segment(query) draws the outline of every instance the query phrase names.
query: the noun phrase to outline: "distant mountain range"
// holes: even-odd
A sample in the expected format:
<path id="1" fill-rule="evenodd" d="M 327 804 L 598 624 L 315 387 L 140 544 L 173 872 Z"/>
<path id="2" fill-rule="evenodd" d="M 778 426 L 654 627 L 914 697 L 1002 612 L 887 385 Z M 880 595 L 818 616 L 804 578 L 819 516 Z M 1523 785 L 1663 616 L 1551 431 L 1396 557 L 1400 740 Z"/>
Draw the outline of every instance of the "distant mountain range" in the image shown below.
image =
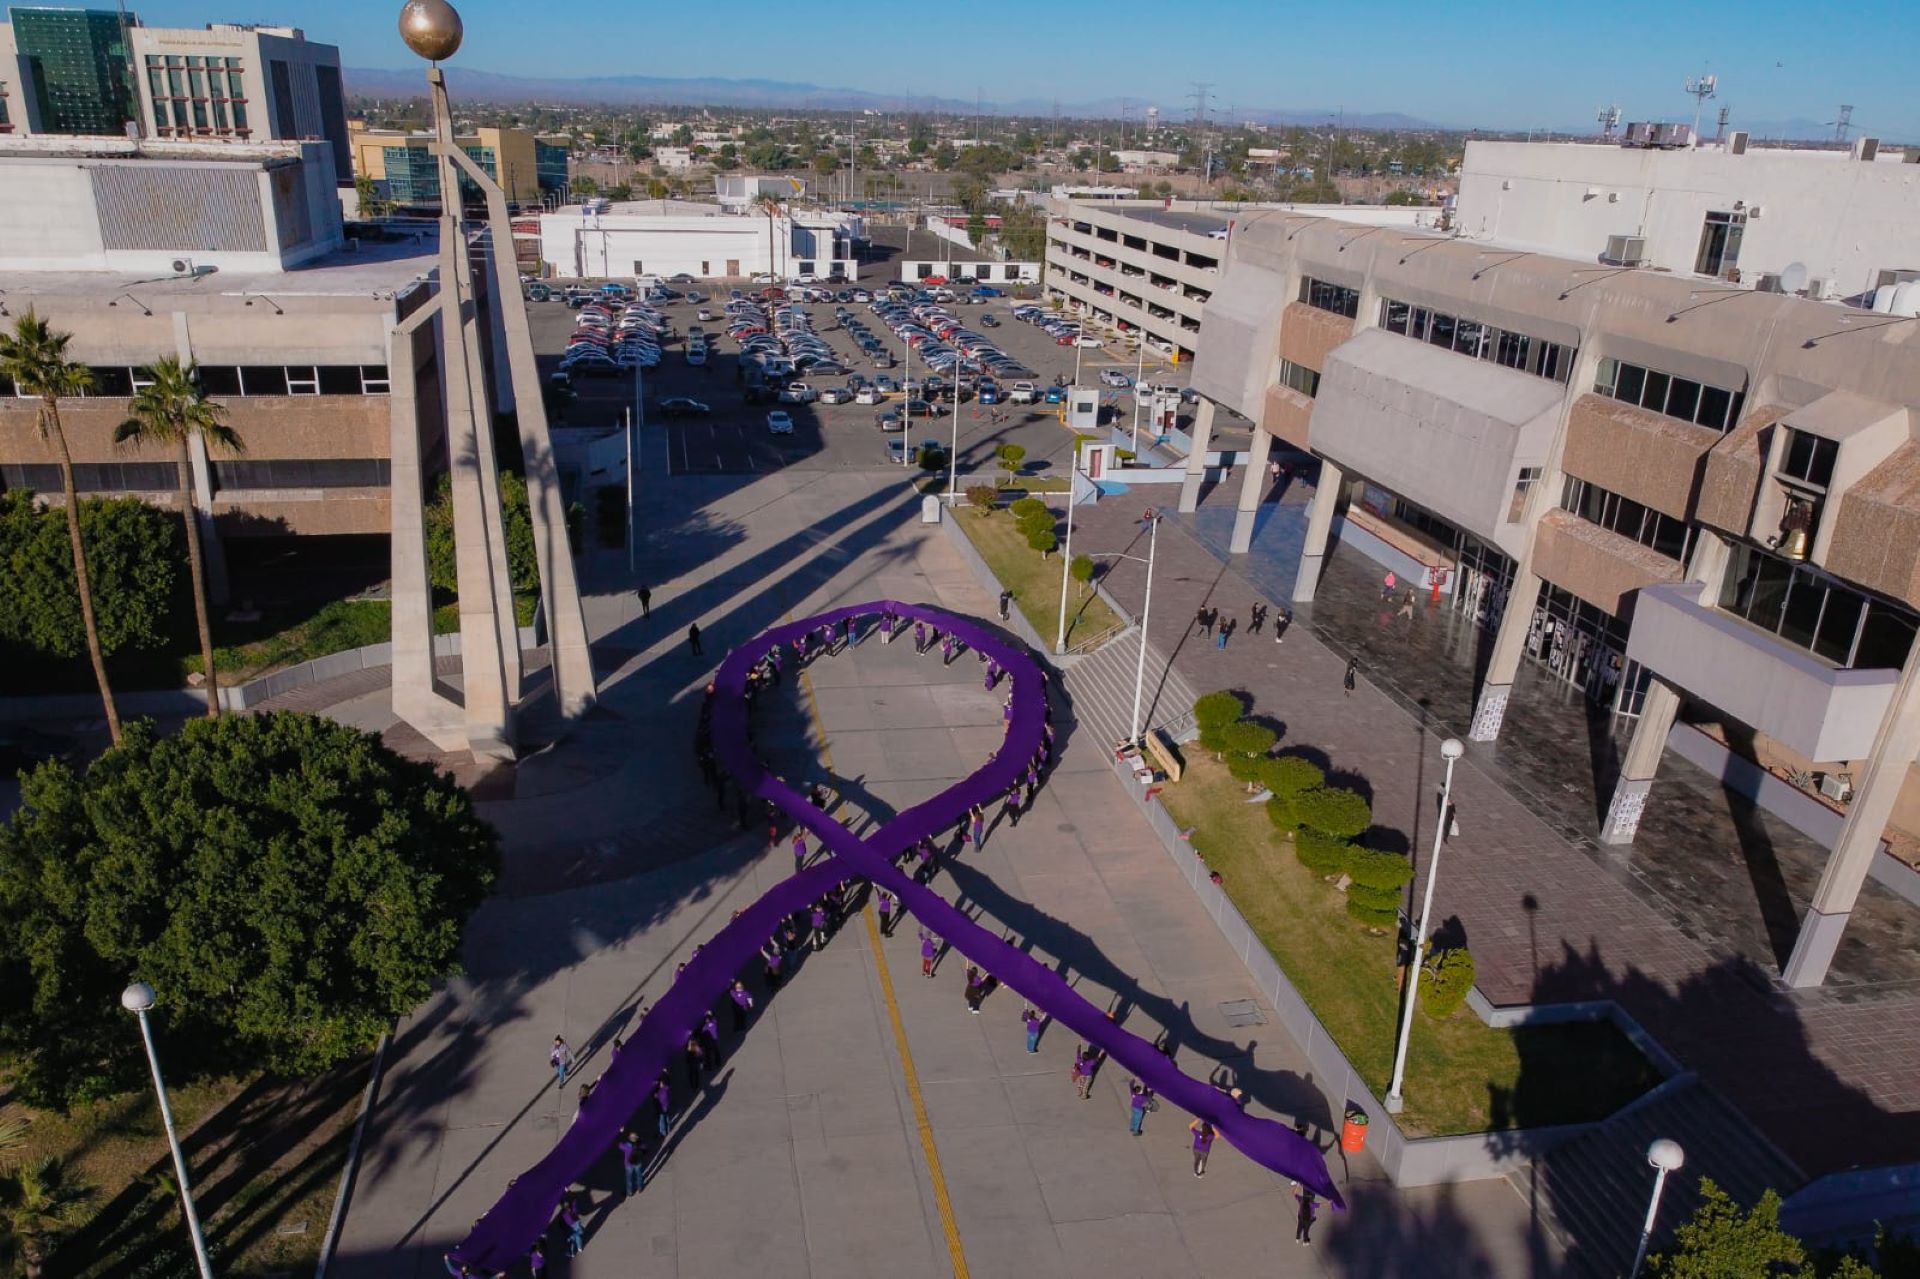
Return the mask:
<path id="1" fill-rule="evenodd" d="M 1056 110 L 1055 102 L 1030 99 L 1001 103 L 876 92 L 799 82 L 711 77 L 674 78 L 636 75 L 571 78 L 525 77 L 448 66 L 446 73 L 450 92 L 456 100 L 628 105 L 721 106 L 830 110 L 927 111 L 964 115 L 979 109 L 997 115 L 1048 116 Z M 418 71 L 348 68 L 344 73 L 349 93 L 372 97 L 413 97 L 424 95 L 424 80 Z M 1233 124 L 1246 119 L 1271 124 L 1322 124 L 1337 117 L 1333 111 L 1235 108 Z M 1426 130 L 1444 126 L 1398 113 L 1347 113 L 1342 119 L 1346 126 L 1355 128 Z M 1139 102 L 1114 98 L 1090 102 L 1058 103 L 1061 115 L 1076 118 L 1121 118 L 1123 105 L 1138 118 Z M 1182 114 L 1169 111 L 1163 118 L 1170 125 L 1182 122 Z"/>

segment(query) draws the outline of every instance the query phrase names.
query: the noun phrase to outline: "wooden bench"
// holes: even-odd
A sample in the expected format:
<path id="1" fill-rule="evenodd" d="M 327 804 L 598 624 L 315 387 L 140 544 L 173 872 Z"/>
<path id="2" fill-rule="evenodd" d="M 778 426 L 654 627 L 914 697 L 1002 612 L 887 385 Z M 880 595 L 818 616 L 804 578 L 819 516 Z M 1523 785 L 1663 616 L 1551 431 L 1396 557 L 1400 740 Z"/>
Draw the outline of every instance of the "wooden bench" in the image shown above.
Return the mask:
<path id="1" fill-rule="evenodd" d="M 1177 782 L 1181 780 L 1183 768 L 1177 755 L 1160 730 L 1150 729 L 1144 737 L 1146 749 L 1160 765 L 1162 770 L 1171 781 Z"/>

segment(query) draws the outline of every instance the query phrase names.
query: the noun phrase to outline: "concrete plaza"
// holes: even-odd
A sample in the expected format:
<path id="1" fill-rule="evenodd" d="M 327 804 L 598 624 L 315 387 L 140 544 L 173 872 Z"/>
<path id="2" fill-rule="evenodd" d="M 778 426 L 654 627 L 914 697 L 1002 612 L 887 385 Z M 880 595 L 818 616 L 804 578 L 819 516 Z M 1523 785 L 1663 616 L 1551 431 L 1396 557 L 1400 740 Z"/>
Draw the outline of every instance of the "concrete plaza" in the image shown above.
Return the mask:
<path id="1" fill-rule="evenodd" d="M 1559 1272 L 1559 1253 L 1504 1181 L 1397 1192 L 1369 1159 L 1328 1154 L 1353 1211 L 1323 1216 L 1311 1249 L 1295 1245 L 1290 1186 L 1221 1143 L 1203 1180 L 1193 1177 L 1183 1114 L 1163 1107 L 1137 1139 L 1127 1133 L 1124 1075 L 1108 1069 L 1083 1102 L 1067 1078 L 1074 1041 L 1049 1029 L 1036 1056 L 1025 1053 L 1017 998 L 1001 990 L 969 1017 L 956 954 L 923 981 L 911 920 L 882 942 L 857 918 L 760 1005 L 745 1037 L 723 1036 L 724 1061 L 662 1147 L 646 1129 L 658 1167 L 637 1199 L 622 1203 L 611 1159 L 588 1186 L 588 1250 L 573 1262 L 548 1249 L 554 1275 L 1015 1275 L 1545 1275 Z M 990 617 L 992 603 L 902 484 L 860 474 L 780 474 L 754 480 L 662 478 L 650 494 L 641 577 L 653 588 L 653 618 L 641 620 L 623 561 L 588 574 L 590 621 L 603 661 L 619 664 L 601 707 L 579 732 L 482 793 L 507 842 L 507 880 L 470 928 L 466 973 L 398 1029 L 333 1272 L 348 1278 L 441 1275 L 441 1256 L 513 1176 L 548 1150 L 573 1116 L 573 1086 L 556 1092 L 545 1055 L 553 1034 L 565 1034 L 597 1076 L 609 1043 L 667 983 L 690 947 L 792 867 L 758 830 L 742 834 L 699 781 L 690 749 L 701 683 L 727 645 L 781 619 L 837 603 L 894 595 Z M 1111 773 L 1100 745 L 1065 722 L 1063 759 L 1017 828 L 1002 826 L 940 873 L 936 886 L 1077 978 L 1079 992 L 1149 1038 L 1170 1030 L 1189 1074 L 1245 1087 L 1260 1113 L 1301 1120 L 1329 1147 L 1332 1122 L 1299 1049 L 1273 1024 L 1230 1026 L 1220 1005 L 1259 995 Z M 759 746 L 789 778 L 830 780 L 852 817 L 878 820 L 974 769 L 999 738 L 999 710 L 971 656 L 952 664 L 871 639 L 848 654 L 814 663 L 805 689 L 790 680 L 760 713 Z M 378 693 L 363 689 L 340 713 L 377 722 Z M 707 656 L 690 656 L 684 632 L 697 619 Z"/>

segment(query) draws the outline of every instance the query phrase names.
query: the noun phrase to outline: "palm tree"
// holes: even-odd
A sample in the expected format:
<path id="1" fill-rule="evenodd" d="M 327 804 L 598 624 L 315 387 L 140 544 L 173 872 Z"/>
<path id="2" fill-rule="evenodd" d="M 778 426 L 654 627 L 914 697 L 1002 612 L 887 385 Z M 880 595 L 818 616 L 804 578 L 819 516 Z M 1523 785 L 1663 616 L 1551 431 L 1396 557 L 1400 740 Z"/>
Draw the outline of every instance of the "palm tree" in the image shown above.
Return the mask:
<path id="1" fill-rule="evenodd" d="M 71 457 L 61 425 L 60 400 L 84 394 L 94 383 L 89 368 L 66 359 L 66 349 L 72 335 L 55 331 L 31 309 L 17 320 L 12 334 L 0 333 L 0 375 L 12 380 L 19 391 L 40 400 L 38 427 L 43 439 L 51 443 L 61 475 L 72 558 L 87 647 L 100 690 L 112 742 L 118 746 L 123 734 L 104 662 L 80 528 L 79 510 Z"/>
<path id="2" fill-rule="evenodd" d="M 26 1279 L 39 1279 L 47 1256 L 60 1236 L 75 1223 L 80 1207 L 93 1195 L 93 1188 L 70 1178 L 60 1158 L 48 1156 L 0 1178 L 0 1244 L 9 1252 L 18 1252 Z"/>
<path id="3" fill-rule="evenodd" d="M 760 196 L 757 203 L 768 219 L 769 247 L 769 274 L 777 284 L 781 277 L 775 255 L 775 218 L 782 210 L 783 206 L 778 197 L 769 193 Z"/>
<path id="4" fill-rule="evenodd" d="M 179 506 L 184 519 L 194 605 L 206 685 L 208 718 L 216 718 L 220 711 L 216 668 L 207 604 L 198 522 L 191 495 L 190 439 L 197 433 L 206 443 L 236 453 L 244 450 L 238 434 L 220 419 L 225 409 L 206 398 L 197 381 L 197 363 L 183 366 L 175 356 L 158 360 L 146 371 L 152 382 L 136 391 L 129 408 L 130 416 L 115 429 L 115 444 L 150 443 L 175 449 Z"/>

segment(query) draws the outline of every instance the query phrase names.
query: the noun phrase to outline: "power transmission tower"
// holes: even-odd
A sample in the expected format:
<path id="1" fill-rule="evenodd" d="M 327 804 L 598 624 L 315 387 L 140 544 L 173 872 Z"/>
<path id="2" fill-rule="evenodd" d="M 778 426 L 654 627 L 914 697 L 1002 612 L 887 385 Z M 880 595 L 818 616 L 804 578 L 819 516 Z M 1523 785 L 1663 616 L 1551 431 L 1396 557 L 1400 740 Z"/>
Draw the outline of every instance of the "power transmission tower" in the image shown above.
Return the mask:
<path id="1" fill-rule="evenodd" d="M 1838 117 L 1833 123 L 1835 131 L 1834 140 L 1844 146 L 1847 141 L 1847 135 L 1851 127 L 1851 115 L 1854 108 L 1851 104 L 1842 104 L 1839 109 Z"/>
<path id="2" fill-rule="evenodd" d="M 1203 154 L 1204 166 L 1204 179 L 1209 185 L 1212 180 L 1212 154 L 1208 143 L 1207 120 L 1208 110 L 1207 103 L 1213 82 L 1191 82 L 1193 90 L 1188 96 L 1195 102 L 1193 116 L 1196 132 L 1196 142 Z"/>

